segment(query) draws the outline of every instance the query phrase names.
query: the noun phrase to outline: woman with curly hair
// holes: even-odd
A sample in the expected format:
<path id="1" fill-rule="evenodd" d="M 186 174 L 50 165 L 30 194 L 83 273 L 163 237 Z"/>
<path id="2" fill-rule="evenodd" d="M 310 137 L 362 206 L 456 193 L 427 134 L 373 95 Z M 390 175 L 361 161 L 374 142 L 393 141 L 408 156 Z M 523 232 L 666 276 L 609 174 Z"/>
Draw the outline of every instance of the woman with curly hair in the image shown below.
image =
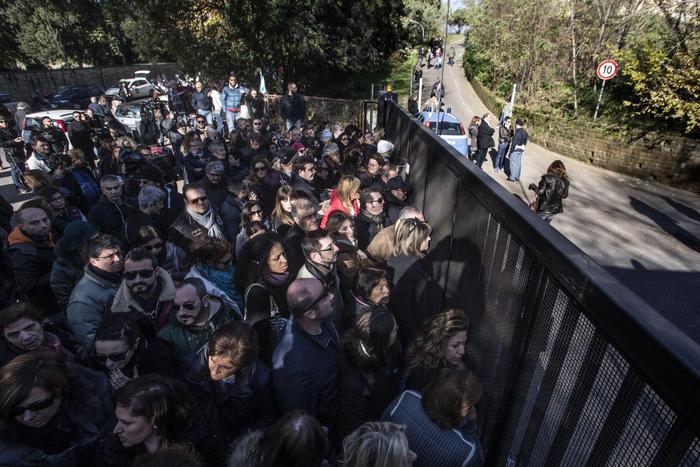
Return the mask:
<path id="1" fill-rule="evenodd" d="M 535 203 L 536 212 L 545 222 L 550 223 L 555 215 L 563 212 L 563 199 L 568 197 L 569 185 L 569 181 L 564 164 L 559 160 L 555 160 L 549 166 L 546 174 L 542 175 L 541 179 L 538 185 L 531 183 L 528 188 L 535 192 L 537 196 Z"/>
<path id="2" fill-rule="evenodd" d="M 427 384 L 435 377 L 436 372 L 442 368 L 462 369 L 466 368 L 465 362 L 467 334 L 469 320 L 462 309 L 450 309 L 436 315 L 426 324 L 423 334 L 414 341 L 409 347 L 405 372 L 407 377 L 406 384 L 407 389 L 422 391 Z"/>

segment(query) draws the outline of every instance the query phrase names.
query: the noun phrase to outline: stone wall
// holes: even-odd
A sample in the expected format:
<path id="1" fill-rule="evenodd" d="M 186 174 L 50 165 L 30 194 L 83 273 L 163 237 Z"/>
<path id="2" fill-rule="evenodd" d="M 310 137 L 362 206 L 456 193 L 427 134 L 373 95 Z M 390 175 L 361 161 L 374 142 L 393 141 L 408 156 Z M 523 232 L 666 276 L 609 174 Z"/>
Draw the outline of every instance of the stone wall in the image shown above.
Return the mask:
<path id="1" fill-rule="evenodd" d="M 700 193 L 700 141 L 695 139 L 652 133 L 631 132 L 627 135 L 615 134 L 608 134 L 602 129 L 584 121 L 575 121 L 534 113 L 516 106 L 514 114 L 527 120 L 527 130 L 533 141 L 557 153 L 607 169 L 646 180 L 654 181 L 679 188 Z M 470 80 L 475 92 L 494 115 L 499 115 L 504 102 L 499 102 L 487 88 L 474 80 Z"/>
<path id="2" fill-rule="evenodd" d="M 0 72 L 0 92 L 6 92 L 21 100 L 26 100 L 35 95 L 37 90 L 47 94 L 56 91 L 60 86 L 78 84 L 97 85 L 105 89 L 121 79 L 133 77 L 133 73 L 138 70 L 150 70 L 152 75 L 163 73 L 171 78 L 179 71 L 178 65 L 174 63 L 157 63 L 153 64 L 138 64 L 119 66 L 51 70 L 18 72 Z"/>

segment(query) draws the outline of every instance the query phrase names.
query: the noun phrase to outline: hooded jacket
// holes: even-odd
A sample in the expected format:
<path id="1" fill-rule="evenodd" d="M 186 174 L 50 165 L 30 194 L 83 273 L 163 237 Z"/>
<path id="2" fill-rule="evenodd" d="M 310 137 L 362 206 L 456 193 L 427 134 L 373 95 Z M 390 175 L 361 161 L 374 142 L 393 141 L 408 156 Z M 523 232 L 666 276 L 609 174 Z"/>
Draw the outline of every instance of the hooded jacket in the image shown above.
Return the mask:
<path id="1" fill-rule="evenodd" d="M 116 313 L 121 313 L 136 312 L 148 318 L 157 330 L 161 328 L 168 322 L 173 300 L 175 296 L 175 287 L 172 279 L 167 271 L 160 267 L 157 267 L 157 280 L 160 284 L 160 293 L 156 303 L 155 313 L 151 315 L 151 310 L 144 310 L 139 302 L 134 298 L 124 280 L 122 282 L 115 294 L 111 307 L 111 312 Z"/>
<path id="2" fill-rule="evenodd" d="M 50 285 L 57 303 L 62 310 L 67 307 L 72 291 L 83 276 L 85 265 L 76 251 L 68 251 L 61 247 L 60 241 L 55 248 L 56 260 L 53 265 L 50 275 Z"/>
<path id="3" fill-rule="evenodd" d="M 78 283 L 71 294 L 66 312 L 69 325 L 78 344 L 84 347 L 88 347 L 92 345 L 97 327 L 102 321 L 107 304 L 114 296 L 119 287 L 119 283 L 114 283 L 96 275 L 86 264 L 83 277 Z"/>
<path id="4" fill-rule="evenodd" d="M 55 311 L 56 303 L 50 284 L 50 277 L 55 257 L 53 239 L 50 234 L 45 242 L 40 243 L 31 238 L 21 230 L 17 225 L 9 235 L 7 241 L 7 253 L 12 265 L 17 291 L 20 297 L 45 311 Z"/>

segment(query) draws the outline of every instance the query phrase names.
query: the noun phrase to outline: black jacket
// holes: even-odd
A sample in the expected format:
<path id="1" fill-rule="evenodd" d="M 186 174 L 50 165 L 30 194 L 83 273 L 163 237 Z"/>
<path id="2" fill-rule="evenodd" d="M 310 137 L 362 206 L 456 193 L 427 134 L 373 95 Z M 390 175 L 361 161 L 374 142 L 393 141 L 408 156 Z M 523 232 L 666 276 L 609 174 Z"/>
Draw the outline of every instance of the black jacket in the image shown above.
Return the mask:
<path id="1" fill-rule="evenodd" d="M 380 419 L 384 410 L 399 394 L 401 387 L 401 353 L 399 344 L 392 347 L 392 355 L 389 362 L 378 362 L 364 358 L 357 349 L 353 349 L 351 345 L 346 345 L 340 359 L 339 386 L 339 426 L 337 432 L 340 439 L 351 433 L 362 424 L 368 421 Z"/>
<path id="2" fill-rule="evenodd" d="M 128 245 L 128 235 L 127 231 L 128 221 L 133 212 L 132 207 L 125 203 L 118 205 L 110 201 L 103 196 L 97 204 L 93 206 L 88 216 L 88 220 L 101 234 L 109 234 L 114 236 L 121 240 L 124 245 Z"/>
<path id="3" fill-rule="evenodd" d="M 288 262 L 288 269 L 291 275 L 295 277 L 299 270 L 305 264 L 305 257 L 302 250 L 301 243 L 305 234 L 297 224 L 295 224 L 289 229 L 284 238 L 283 242 Z"/>
<path id="4" fill-rule="evenodd" d="M 2 427 L 0 434 L 0 465 L 27 466 L 93 466 L 95 458 L 99 453 L 99 445 L 101 440 L 109 435 L 114 426 L 114 412 L 109 384 L 106 378 L 100 374 L 76 364 L 68 363 L 71 386 L 67 398 L 61 402 L 58 413 L 43 427 L 39 428 L 28 427 L 13 420 Z"/>
<path id="5" fill-rule="evenodd" d="M 160 134 L 157 123 L 156 124 L 155 120 L 149 117 L 145 119 L 141 119 L 139 124 L 138 141 L 140 144 L 151 145 L 157 144 L 160 136 Z"/>
<path id="6" fill-rule="evenodd" d="M 48 141 L 50 148 L 52 154 L 61 154 L 68 150 L 68 140 L 64 133 L 58 128 L 54 126 L 44 127 L 32 129 L 31 136 L 43 136 Z"/>
<path id="7" fill-rule="evenodd" d="M 303 178 L 295 174 L 292 178 L 292 189 L 296 192 L 301 192 L 307 195 L 309 199 L 313 202 L 318 205 L 320 204 L 320 197 L 316 187 L 311 184 Z"/>
<path id="8" fill-rule="evenodd" d="M 4 149 L 6 157 L 11 157 L 14 159 L 23 159 L 23 157 L 18 157 L 23 154 L 20 150 L 23 144 L 24 143 L 15 143 L 14 140 L 17 136 L 14 131 L 9 128 L 0 129 L 0 146 Z"/>
<path id="9" fill-rule="evenodd" d="M 249 94 L 248 94 L 245 99 L 246 104 L 248 107 L 250 114 L 252 118 L 257 118 L 261 119 L 264 115 L 264 108 L 265 104 L 263 98 L 258 93 L 258 96 L 254 98 Z"/>
<path id="10" fill-rule="evenodd" d="M 477 141 L 477 148 L 481 149 L 494 147 L 495 145 L 493 138 L 495 131 L 483 118 L 479 126 Z"/>
<path id="11" fill-rule="evenodd" d="M 391 255 L 386 263 L 392 287 L 390 301 L 399 329 L 399 334 L 403 347 L 406 348 L 417 336 L 422 328 L 423 323 L 432 315 L 431 297 L 435 300 L 437 285 L 430 277 L 428 265 L 424 261 L 414 256 L 397 256 Z"/>
<path id="12" fill-rule="evenodd" d="M 189 385 L 194 395 L 204 402 L 214 406 L 218 415 L 218 432 L 230 441 L 247 430 L 261 428 L 271 425 L 275 420 L 277 413 L 273 392 L 271 373 L 267 366 L 258 358 L 251 366 L 238 371 L 235 375 L 220 381 L 213 381 L 210 376 L 208 365 L 208 352 L 206 344 L 186 362 L 183 373 L 184 379 Z"/>
<path id="13" fill-rule="evenodd" d="M 244 202 L 231 193 L 228 193 L 221 207 L 221 214 L 228 237 L 233 239 L 236 238 L 241 229 L 241 215 Z"/>
<path id="14" fill-rule="evenodd" d="M 303 98 L 298 92 L 290 96 L 288 93 L 281 99 L 280 108 L 281 114 L 284 119 L 295 121 L 304 119 L 305 113 L 305 103 Z"/>
<path id="15" fill-rule="evenodd" d="M 56 258 L 53 244 L 48 242 L 38 242 L 30 238 L 17 227 L 9 234 L 7 245 L 7 254 L 11 262 L 15 280 L 18 298 L 28 301 L 45 312 L 55 312 L 57 305 L 50 284 L 50 278 L 53 265 Z"/>
<path id="16" fill-rule="evenodd" d="M 377 233 L 387 226 L 391 225 L 391 222 L 387 214 L 384 212 L 377 216 L 373 216 L 362 209 L 360 213 L 355 220 L 355 233 L 358 240 L 358 248 L 364 251 L 368 246 Z"/>
<path id="17" fill-rule="evenodd" d="M 531 184 L 530 188 L 539 196 L 539 206 L 538 213 L 542 215 L 553 215 L 563 212 L 563 198 L 568 197 L 569 181 L 552 174 L 546 174 L 542 176 L 538 186 Z"/>
<path id="18" fill-rule="evenodd" d="M 210 111 L 212 107 L 212 99 L 207 94 L 210 90 L 207 88 L 203 88 L 201 92 L 194 90 L 191 95 L 191 105 L 194 110 Z"/>
<path id="19" fill-rule="evenodd" d="M 94 146 L 91 137 L 90 130 L 87 124 L 80 121 L 73 120 L 68 127 L 71 142 L 74 146 L 82 150 L 87 160 L 94 160 Z"/>
<path id="20" fill-rule="evenodd" d="M 321 334 L 312 336 L 305 331 L 292 319 L 288 324 L 283 338 L 275 350 L 273 357 L 273 383 L 280 411 L 284 414 L 294 410 L 301 409 L 314 416 L 325 426 L 334 426 L 337 409 L 339 358 L 339 334 L 331 323 L 323 323 Z"/>
<path id="21" fill-rule="evenodd" d="M 177 366 L 171 345 L 155 337 L 141 336 L 135 353 L 131 360 L 121 371 L 128 377 L 133 379 L 135 367 L 139 377 L 146 374 L 157 373 L 166 376 L 176 377 L 178 373 Z M 85 347 L 81 356 L 81 360 L 96 371 L 107 373 L 108 371 L 105 367 L 98 362 L 93 345 L 89 354 L 86 354 Z"/>
<path id="22" fill-rule="evenodd" d="M 170 241 L 184 250 L 189 251 L 191 244 L 196 240 L 201 241 L 208 238 L 208 231 L 198 223 L 188 214 L 184 209 L 170 227 L 168 235 Z M 221 216 L 215 213 L 215 221 L 226 238 L 226 231 Z M 230 241 L 229 237 L 225 239 Z"/>
<path id="23" fill-rule="evenodd" d="M 406 201 L 399 199 L 392 194 L 389 190 L 385 190 L 383 194 L 385 201 L 385 211 L 389 220 L 389 225 L 395 224 L 399 218 L 400 213 L 403 208 L 407 205 Z"/>

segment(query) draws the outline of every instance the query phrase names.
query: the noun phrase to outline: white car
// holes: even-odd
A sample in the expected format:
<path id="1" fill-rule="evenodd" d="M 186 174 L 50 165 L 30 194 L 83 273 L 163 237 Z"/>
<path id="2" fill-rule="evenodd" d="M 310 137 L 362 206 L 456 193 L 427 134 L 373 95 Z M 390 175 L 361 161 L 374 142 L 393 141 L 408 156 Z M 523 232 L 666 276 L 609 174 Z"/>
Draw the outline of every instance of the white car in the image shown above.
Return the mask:
<path id="1" fill-rule="evenodd" d="M 468 156 L 469 137 L 462 123 L 457 117 L 450 113 L 451 109 L 449 107 L 446 112 L 434 112 L 429 110 L 421 112 L 416 115 L 417 120 L 422 124 L 439 134 L 439 136 L 464 156 Z M 438 127 L 438 114 L 440 122 Z"/>
<path id="2" fill-rule="evenodd" d="M 69 149 L 73 148 L 68 132 L 68 126 L 73 120 L 72 113 L 75 111 L 72 109 L 57 109 L 55 110 L 43 111 L 27 114 L 21 124 L 22 132 L 22 136 L 25 143 L 29 145 L 29 139 L 31 135 L 32 129 L 40 127 L 42 118 L 47 117 L 51 118 L 55 126 L 66 135 L 69 143 Z"/>
<path id="3" fill-rule="evenodd" d="M 127 88 L 131 93 L 134 99 L 149 98 L 151 91 L 156 88 L 147 77 L 151 72 L 147 70 L 141 70 L 134 73 L 134 78 L 128 79 L 123 79 L 116 83 L 105 91 L 105 95 L 111 97 L 119 95 L 119 89 L 120 83 L 124 83 Z"/>

